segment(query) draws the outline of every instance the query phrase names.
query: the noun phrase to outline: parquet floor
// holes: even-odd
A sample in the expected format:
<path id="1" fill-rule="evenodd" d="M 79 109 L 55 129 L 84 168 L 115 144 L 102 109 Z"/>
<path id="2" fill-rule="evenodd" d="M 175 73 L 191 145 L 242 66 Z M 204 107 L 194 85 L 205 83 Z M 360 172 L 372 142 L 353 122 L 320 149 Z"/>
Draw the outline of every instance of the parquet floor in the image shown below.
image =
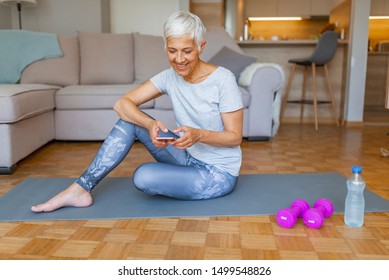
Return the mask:
<path id="1" fill-rule="evenodd" d="M 319 230 L 309 229 L 299 223 L 293 229 L 284 229 L 277 226 L 274 216 L 151 219 L 30 222 L 0 223 L 0 259 L 117 259 L 186 259 L 190 260 L 205 259 L 260 259 L 275 260 L 308 259 L 312 260 L 323 259 L 389 259 L 389 213 L 366 213 L 364 227 L 356 229 L 346 227 L 343 222 L 343 215 L 337 214 L 327 218 L 323 227 Z M 380 146 L 389 148 L 389 127 L 379 126 L 369 126 L 358 128 L 339 128 L 329 125 L 321 125 L 316 133 L 312 125 L 286 124 L 281 126 L 278 135 L 269 142 L 244 142 L 242 146 L 244 157 L 241 173 L 283 173 L 338 172 L 348 177 L 352 165 L 357 164 L 362 166 L 367 188 L 389 200 L 389 158 L 382 158 L 379 153 Z M 97 142 L 51 142 L 20 162 L 15 173 L 9 176 L 0 176 L 0 196 L 28 177 L 77 177 L 91 160 L 101 143 Z M 131 176 L 133 171 L 141 162 L 152 160 L 141 144 L 136 143 L 134 148 L 125 160 L 110 176 Z"/>

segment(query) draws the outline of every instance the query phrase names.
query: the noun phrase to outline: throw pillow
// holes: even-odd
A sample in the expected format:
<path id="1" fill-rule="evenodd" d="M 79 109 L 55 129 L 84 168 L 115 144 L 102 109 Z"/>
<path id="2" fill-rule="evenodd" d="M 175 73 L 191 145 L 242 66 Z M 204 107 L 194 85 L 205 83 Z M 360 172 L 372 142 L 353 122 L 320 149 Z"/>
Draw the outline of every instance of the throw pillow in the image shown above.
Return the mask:
<path id="1" fill-rule="evenodd" d="M 170 66 L 165 50 L 165 46 L 164 41 L 162 36 L 149 35 L 137 33 L 134 33 L 135 59 L 135 81 L 138 83 L 142 83 L 153 77 L 155 75 L 164 70 L 169 68 Z"/>
<path id="2" fill-rule="evenodd" d="M 118 34 L 98 33 L 78 32 L 80 45 L 81 69 L 81 84 L 125 84 L 132 83 L 134 79 L 133 35 L 131 34 Z"/>
<path id="3" fill-rule="evenodd" d="M 245 54 L 236 42 L 227 32 L 223 27 L 214 27 L 212 28 L 207 28 L 207 32 L 205 36 L 206 41 L 206 45 L 201 55 L 200 54 L 201 59 L 208 62 L 221 48 L 223 45 L 238 53 Z"/>
<path id="4" fill-rule="evenodd" d="M 48 84 L 52 85 L 65 86 L 79 84 L 79 78 L 80 74 L 79 65 L 79 47 L 78 38 L 74 37 L 60 37 L 59 42 L 63 53 L 63 57 L 46 59 L 35 62 L 26 67 L 22 73 L 21 82 L 23 84 Z"/>
<path id="5" fill-rule="evenodd" d="M 224 46 L 218 53 L 209 60 L 209 63 L 224 67 L 225 68 L 229 69 L 235 76 L 238 81 L 241 72 L 249 65 L 255 62 L 256 62 L 257 59 L 253 57 L 242 54 L 240 54 L 234 51 L 229 48 Z"/>

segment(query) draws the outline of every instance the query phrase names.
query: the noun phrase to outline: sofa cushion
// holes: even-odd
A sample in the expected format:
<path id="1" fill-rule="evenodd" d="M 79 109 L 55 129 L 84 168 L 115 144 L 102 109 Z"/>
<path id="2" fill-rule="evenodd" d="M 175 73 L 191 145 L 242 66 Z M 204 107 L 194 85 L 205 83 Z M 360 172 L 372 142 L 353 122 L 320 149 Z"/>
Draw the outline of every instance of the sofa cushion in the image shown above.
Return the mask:
<path id="1" fill-rule="evenodd" d="M 241 72 L 249 65 L 253 63 L 257 60 L 255 57 L 253 57 L 238 53 L 231 49 L 225 46 L 218 52 L 218 53 L 209 60 L 209 63 L 216 64 L 214 65 L 222 66 L 228 69 L 235 75 L 236 79 L 237 80 L 238 80 Z"/>
<path id="2" fill-rule="evenodd" d="M 170 98 L 166 93 L 155 100 L 155 109 L 164 110 L 171 110 L 173 109 L 173 105 Z"/>
<path id="3" fill-rule="evenodd" d="M 246 88 L 239 86 L 240 91 L 241 91 L 243 103 L 243 108 L 248 108 L 250 104 L 250 94 L 248 90 Z"/>
<path id="4" fill-rule="evenodd" d="M 126 93 L 136 88 L 140 84 L 129 84 L 125 85 L 90 85 L 70 86 L 60 89 L 55 96 L 56 108 L 60 110 L 77 110 L 100 109 L 111 109 L 117 100 Z M 154 105 L 154 100 L 152 100 L 140 106 L 140 108 L 152 108 Z"/>
<path id="5" fill-rule="evenodd" d="M 245 54 L 242 50 L 232 37 L 226 32 L 224 28 L 213 28 L 208 30 L 205 36 L 206 41 L 206 45 L 203 52 L 200 56 L 204 61 L 208 61 L 219 52 L 219 50 L 225 46 L 234 51 L 241 54 Z"/>
<path id="6" fill-rule="evenodd" d="M 134 78 L 133 34 L 112 34 L 96 33 L 80 32 L 78 33 L 80 45 L 81 69 L 81 84 L 128 84 L 133 82 Z"/>
<path id="7" fill-rule="evenodd" d="M 49 111 L 54 110 L 55 106 L 54 101 L 54 94 L 60 87 L 46 85 L 34 84 L 30 84 L 26 85 L 22 84 L 2 84 L 0 87 L 0 123 L 12 123 Z"/>
<path id="8" fill-rule="evenodd" d="M 64 56 L 59 58 L 52 58 L 38 61 L 31 64 L 23 70 L 21 79 L 21 83 L 26 84 L 32 83 L 35 84 L 46 84 L 63 86 L 79 84 L 80 70 L 79 45 L 77 37 L 60 37 L 59 42 Z"/>
<path id="9" fill-rule="evenodd" d="M 171 66 L 167 58 L 165 51 L 165 47 L 163 37 L 161 36 L 146 35 L 138 33 L 134 33 L 135 59 L 135 81 L 139 83 L 143 83 L 155 75 Z"/>
<path id="10" fill-rule="evenodd" d="M 24 119 L 20 121 L 10 124 L 4 124 L 0 125 L 0 167 L 9 167 L 10 172 L 13 165 L 23 158 L 27 156 L 48 142 L 54 139 L 54 111 L 52 110 L 40 114 L 33 117 Z"/>

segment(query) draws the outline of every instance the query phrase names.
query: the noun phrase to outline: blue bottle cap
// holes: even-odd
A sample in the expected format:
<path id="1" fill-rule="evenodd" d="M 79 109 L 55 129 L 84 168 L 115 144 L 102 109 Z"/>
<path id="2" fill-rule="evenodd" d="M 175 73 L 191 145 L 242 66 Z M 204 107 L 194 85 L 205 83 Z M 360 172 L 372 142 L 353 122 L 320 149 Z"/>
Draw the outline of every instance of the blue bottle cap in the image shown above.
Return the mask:
<path id="1" fill-rule="evenodd" d="M 359 166 L 353 166 L 352 168 L 352 172 L 355 173 L 361 173 L 362 172 L 362 168 Z"/>

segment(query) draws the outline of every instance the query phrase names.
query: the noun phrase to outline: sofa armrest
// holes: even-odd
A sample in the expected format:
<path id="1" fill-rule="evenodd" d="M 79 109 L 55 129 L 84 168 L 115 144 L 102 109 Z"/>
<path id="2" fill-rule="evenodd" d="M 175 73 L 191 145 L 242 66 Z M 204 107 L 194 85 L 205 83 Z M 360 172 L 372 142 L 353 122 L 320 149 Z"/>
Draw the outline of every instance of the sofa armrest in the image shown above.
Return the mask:
<path id="1" fill-rule="evenodd" d="M 250 95 L 250 104 L 248 108 L 248 129 L 249 139 L 251 136 L 254 140 L 257 136 L 266 137 L 271 137 L 275 135 L 279 122 L 280 101 L 282 97 L 282 88 L 285 80 L 283 70 L 279 65 L 273 64 L 254 63 L 242 72 L 239 79 L 239 84 L 246 87 Z M 277 125 L 273 128 L 273 123 Z"/>

